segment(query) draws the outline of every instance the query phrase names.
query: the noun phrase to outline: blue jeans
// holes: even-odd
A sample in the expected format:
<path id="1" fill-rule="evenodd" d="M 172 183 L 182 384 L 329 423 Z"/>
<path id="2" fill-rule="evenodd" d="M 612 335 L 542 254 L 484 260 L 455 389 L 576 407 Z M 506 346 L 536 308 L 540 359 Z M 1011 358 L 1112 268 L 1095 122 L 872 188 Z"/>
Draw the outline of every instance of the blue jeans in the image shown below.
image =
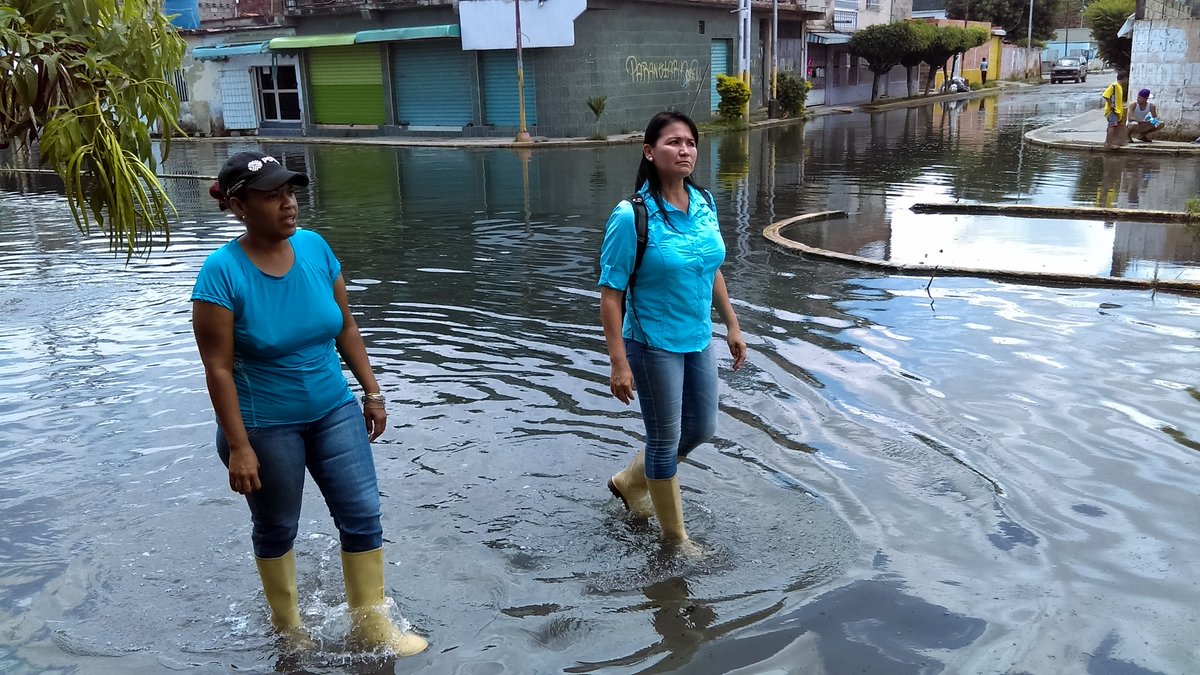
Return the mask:
<path id="1" fill-rule="evenodd" d="M 655 480 L 670 479 L 676 474 L 678 457 L 684 457 L 699 445 L 709 440 L 715 432 L 716 424 L 718 379 L 716 361 L 711 344 L 700 352 L 682 353 L 669 352 L 626 338 L 625 345 L 646 430 L 645 466 L 646 478 Z"/>
<path id="2" fill-rule="evenodd" d="M 260 466 L 258 474 L 263 488 L 246 496 L 252 518 L 252 539 L 255 556 L 275 559 L 291 550 L 298 531 L 306 467 L 321 492 L 339 531 L 342 550 L 353 553 L 382 547 L 381 506 L 372 454 L 361 409 L 355 401 L 350 401 L 318 420 L 308 423 L 246 429 Z M 226 437 L 218 426 L 216 442 L 219 456 L 227 467 L 230 452 Z"/>

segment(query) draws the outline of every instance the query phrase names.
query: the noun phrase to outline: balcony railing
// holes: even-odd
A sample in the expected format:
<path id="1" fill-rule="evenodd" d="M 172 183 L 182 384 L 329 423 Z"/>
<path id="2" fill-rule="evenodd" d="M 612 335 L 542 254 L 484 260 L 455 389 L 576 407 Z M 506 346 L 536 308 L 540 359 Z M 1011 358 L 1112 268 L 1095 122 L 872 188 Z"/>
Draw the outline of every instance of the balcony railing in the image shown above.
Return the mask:
<path id="1" fill-rule="evenodd" d="M 453 0 L 284 0 L 285 15 L 333 14 L 366 12 L 443 4 L 450 5 Z"/>

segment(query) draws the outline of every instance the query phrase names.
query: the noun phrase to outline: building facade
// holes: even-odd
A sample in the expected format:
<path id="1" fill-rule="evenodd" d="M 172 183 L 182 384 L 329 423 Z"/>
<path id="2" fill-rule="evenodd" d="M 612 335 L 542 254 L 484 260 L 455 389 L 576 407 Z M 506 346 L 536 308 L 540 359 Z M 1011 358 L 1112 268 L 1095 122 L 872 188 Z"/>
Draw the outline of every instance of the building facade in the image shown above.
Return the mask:
<path id="1" fill-rule="evenodd" d="M 272 24 L 273 33 L 229 27 L 190 35 L 188 72 L 194 99 L 210 97 L 211 132 L 298 133 L 313 135 L 375 135 L 382 134 L 492 136 L 513 136 L 521 126 L 516 49 L 468 49 L 460 8 L 462 3 L 445 0 L 285 0 L 281 26 Z M 570 46 L 523 48 L 524 125 L 534 135 L 565 137 L 638 131 L 654 113 L 667 108 L 683 111 L 702 121 L 711 118 L 717 106 L 716 74 L 735 74 L 738 20 L 731 0 L 665 0 L 658 2 L 623 0 L 588 0 L 573 20 Z M 781 70 L 800 70 L 803 63 L 804 19 L 818 14 L 792 2 L 780 2 L 778 36 L 773 35 L 772 5 L 754 4 L 750 22 L 752 103 L 765 106 L 770 95 L 771 64 L 777 52 Z M 547 7 L 545 0 L 524 0 L 519 6 L 526 22 L 533 24 L 542 12 L 561 9 L 565 2 Z M 587 106 L 588 99 L 605 97 L 605 111 L 598 120 Z"/>
<path id="2" fill-rule="evenodd" d="M 807 24 L 806 78 L 813 84 L 808 101 L 810 105 L 859 103 L 870 100 L 874 74 L 866 67 L 866 61 L 850 53 L 848 44 L 854 32 L 867 26 L 912 18 L 913 0 L 828 0 L 821 17 Z M 895 68 L 883 79 L 879 95 L 897 97 L 908 95 L 904 68 Z"/>

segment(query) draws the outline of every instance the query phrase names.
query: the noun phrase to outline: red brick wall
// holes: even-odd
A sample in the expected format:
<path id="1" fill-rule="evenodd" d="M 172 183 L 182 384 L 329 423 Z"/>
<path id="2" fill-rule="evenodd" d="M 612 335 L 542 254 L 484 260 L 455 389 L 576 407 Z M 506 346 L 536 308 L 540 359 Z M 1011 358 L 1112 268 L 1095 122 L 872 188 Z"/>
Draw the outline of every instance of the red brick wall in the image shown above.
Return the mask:
<path id="1" fill-rule="evenodd" d="M 238 16 L 254 15 L 265 16 L 275 16 L 283 14 L 283 0 L 237 0 L 238 4 Z"/>

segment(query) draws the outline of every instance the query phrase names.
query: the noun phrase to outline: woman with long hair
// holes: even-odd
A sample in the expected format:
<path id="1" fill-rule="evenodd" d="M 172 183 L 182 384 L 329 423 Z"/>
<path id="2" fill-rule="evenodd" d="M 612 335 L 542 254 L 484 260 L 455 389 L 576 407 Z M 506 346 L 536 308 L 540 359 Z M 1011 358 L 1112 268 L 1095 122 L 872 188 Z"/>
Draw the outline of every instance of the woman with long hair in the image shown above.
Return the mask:
<path id="1" fill-rule="evenodd" d="M 611 366 L 610 391 L 625 405 L 637 395 L 646 429 L 646 444 L 625 469 L 612 476 L 607 486 L 635 517 L 657 515 L 664 540 L 694 549 L 685 528 L 677 469 L 678 459 L 710 439 L 716 428 L 718 369 L 711 343 L 713 307 L 727 327 L 726 340 L 736 371 L 746 362 L 746 347 L 720 268 L 726 253 L 711 195 L 692 181 L 697 154 L 698 131 L 693 121 L 683 113 L 667 111 L 656 114 L 646 128 L 633 199 L 619 202 L 608 219 L 600 260 L 601 319 Z M 639 250 L 635 201 L 644 203 L 648 230 L 642 256 Z"/>

